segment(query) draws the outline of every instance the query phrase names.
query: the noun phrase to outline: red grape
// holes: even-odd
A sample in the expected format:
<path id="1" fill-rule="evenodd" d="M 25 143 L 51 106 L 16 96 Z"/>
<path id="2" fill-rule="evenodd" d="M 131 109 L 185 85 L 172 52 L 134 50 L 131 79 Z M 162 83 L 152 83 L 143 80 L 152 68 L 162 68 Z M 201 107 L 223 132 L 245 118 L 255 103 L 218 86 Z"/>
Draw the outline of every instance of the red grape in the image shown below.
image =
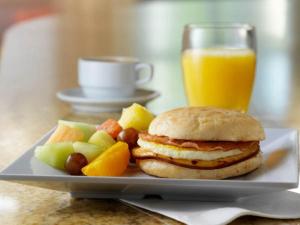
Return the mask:
<path id="1" fill-rule="evenodd" d="M 130 149 L 131 149 L 137 146 L 138 135 L 138 131 L 136 129 L 132 128 L 128 128 L 123 130 L 118 134 L 117 139 L 118 141 L 122 141 L 127 143 L 128 144 Z"/>
<path id="2" fill-rule="evenodd" d="M 81 169 L 88 164 L 88 162 L 86 158 L 83 154 L 79 153 L 73 153 L 69 155 L 65 163 L 65 168 L 68 173 L 72 175 L 80 175 L 82 174 Z"/>

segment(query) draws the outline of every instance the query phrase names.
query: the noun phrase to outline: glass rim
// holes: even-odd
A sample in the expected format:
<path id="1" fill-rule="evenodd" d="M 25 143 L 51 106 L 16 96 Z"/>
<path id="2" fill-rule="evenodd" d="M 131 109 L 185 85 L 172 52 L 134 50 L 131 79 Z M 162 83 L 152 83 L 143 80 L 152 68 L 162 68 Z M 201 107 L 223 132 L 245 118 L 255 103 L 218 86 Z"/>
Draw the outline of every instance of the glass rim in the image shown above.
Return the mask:
<path id="1" fill-rule="evenodd" d="M 215 23 L 194 23 L 186 24 L 184 27 L 184 29 L 190 30 L 191 29 L 237 29 L 254 30 L 255 28 L 255 26 L 247 23 L 235 23 L 217 22 Z"/>

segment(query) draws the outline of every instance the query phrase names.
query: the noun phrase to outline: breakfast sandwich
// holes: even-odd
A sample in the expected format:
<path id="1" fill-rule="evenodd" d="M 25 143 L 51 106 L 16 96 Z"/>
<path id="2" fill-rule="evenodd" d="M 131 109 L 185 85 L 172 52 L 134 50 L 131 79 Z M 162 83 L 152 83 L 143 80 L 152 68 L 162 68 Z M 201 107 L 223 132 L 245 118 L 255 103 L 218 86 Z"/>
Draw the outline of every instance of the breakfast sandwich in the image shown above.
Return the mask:
<path id="1" fill-rule="evenodd" d="M 211 107 L 187 107 L 176 109 L 163 113 L 155 118 L 151 123 L 148 132 L 140 133 L 138 141 L 139 148 L 134 149 L 132 153 L 137 165 L 147 174 L 159 177 L 172 178 L 197 179 L 222 179 L 242 175 L 252 171 L 259 167 L 262 163 L 262 157 L 259 142 L 265 138 L 264 130 L 259 122 L 249 115 L 236 111 Z"/>

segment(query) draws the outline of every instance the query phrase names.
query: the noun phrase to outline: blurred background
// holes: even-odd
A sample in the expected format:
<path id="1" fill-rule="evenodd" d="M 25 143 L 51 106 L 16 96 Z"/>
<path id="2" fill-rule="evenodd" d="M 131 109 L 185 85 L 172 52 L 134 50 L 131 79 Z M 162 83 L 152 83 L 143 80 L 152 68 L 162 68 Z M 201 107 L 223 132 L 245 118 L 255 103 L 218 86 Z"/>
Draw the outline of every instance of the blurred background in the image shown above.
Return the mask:
<path id="1" fill-rule="evenodd" d="M 287 125 L 298 121 L 300 111 L 299 103 L 300 67 L 300 57 L 299 16 L 300 1 L 294 0 L 254 0 L 250 1 L 242 0 L 143 0 L 87 0 L 83 1 L 65 0 L 0 0 L 0 36 L 2 53 L 0 59 L 2 68 L 0 68 L 2 79 L 11 79 L 6 74 L 20 74 L 20 79 L 26 79 L 34 66 L 35 79 L 30 81 L 38 88 L 39 84 L 46 81 L 48 86 L 52 86 L 51 91 L 77 86 L 77 57 L 112 55 L 134 56 L 139 58 L 143 61 L 153 63 L 155 67 L 155 79 L 146 87 L 158 89 L 163 96 L 148 105 L 154 112 L 158 113 L 167 109 L 187 104 L 184 94 L 180 59 L 181 39 L 184 25 L 188 23 L 207 22 L 229 22 L 250 23 L 257 27 L 258 60 L 255 86 L 251 103 L 250 112 L 266 120 L 285 121 Z M 13 51 L 8 47 L 16 43 Z M 47 80 L 49 76 L 55 76 L 55 79 Z M 8 90 L 10 87 L 2 87 L 2 91 Z M 11 85 L 17 85 L 15 81 L 11 81 Z M 43 85 L 43 92 L 48 90 Z M 30 91 L 24 88 L 24 93 Z"/>

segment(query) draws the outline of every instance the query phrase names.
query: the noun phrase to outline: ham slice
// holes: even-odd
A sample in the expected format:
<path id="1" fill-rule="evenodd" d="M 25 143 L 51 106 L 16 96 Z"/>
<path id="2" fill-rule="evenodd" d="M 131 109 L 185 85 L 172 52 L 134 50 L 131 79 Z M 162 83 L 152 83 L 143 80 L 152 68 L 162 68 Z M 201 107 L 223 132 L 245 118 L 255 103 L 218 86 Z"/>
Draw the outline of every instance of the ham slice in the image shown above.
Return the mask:
<path id="1" fill-rule="evenodd" d="M 184 148 L 188 148 L 192 150 L 211 151 L 219 150 L 226 151 L 234 149 L 240 149 L 241 151 L 249 149 L 249 148 L 254 146 L 259 147 L 259 141 L 234 142 L 230 141 L 194 141 L 188 140 L 174 139 L 164 136 L 151 135 L 145 132 L 143 132 L 139 134 L 139 138 L 140 138 L 145 141 L 153 142 L 161 144 L 169 145 Z"/>

